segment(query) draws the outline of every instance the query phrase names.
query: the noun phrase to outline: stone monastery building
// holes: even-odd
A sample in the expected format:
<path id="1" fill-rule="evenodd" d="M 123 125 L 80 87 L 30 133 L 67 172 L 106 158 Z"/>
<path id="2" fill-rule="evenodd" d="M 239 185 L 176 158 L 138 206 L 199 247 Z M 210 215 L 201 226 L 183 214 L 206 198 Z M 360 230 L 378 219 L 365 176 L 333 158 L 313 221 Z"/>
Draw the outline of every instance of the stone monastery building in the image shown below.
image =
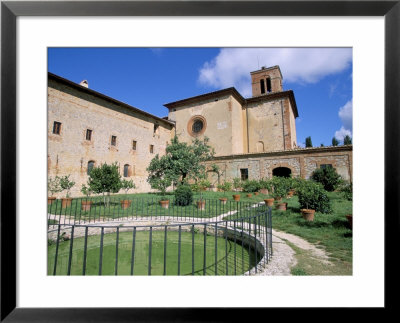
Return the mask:
<path id="1" fill-rule="evenodd" d="M 189 143 L 196 137 L 207 136 L 215 150 L 215 157 L 209 164 L 217 164 L 220 170 L 219 176 L 210 170 L 207 175 L 213 184 L 238 177 L 244 179 L 269 178 L 276 175 L 309 178 L 312 172 L 318 167 L 334 167 L 344 179 L 352 180 L 352 146 L 305 148 L 297 147 L 295 119 L 299 116 L 293 91 L 282 89 L 282 76 L 279 65 L 251 72 L 252 98 L 245 98 L 233 87 L 165 104 L 169 111 L 168 117 L 160 118 L 134 107 L 90 89 L 86 80 L 78 84 L 48 72 L 48 176 L 68 176 L 76 183 L 71 191 L 73 196 L 79 196 L 81 185 L 87 182 L 89 169 L 100 164 L 117 162 L 122 176 L 133 180 L 136 186 L 135 192 L 144 192 L 151 191 L 146 170 L 152 158 L 157 154 L 163 155 L 170 139 L 176 134 L 180 140 Z"/>

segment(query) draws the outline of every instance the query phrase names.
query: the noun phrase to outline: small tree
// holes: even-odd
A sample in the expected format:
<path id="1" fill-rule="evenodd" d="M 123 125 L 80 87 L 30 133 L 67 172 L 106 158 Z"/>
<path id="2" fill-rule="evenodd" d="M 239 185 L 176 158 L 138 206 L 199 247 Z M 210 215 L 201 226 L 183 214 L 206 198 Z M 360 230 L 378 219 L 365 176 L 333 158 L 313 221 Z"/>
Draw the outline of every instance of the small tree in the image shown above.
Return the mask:
<path id="1" fill-rule="evenodd" d="M 332 140 L 332 146 L 338 146 L 339 145 L 339 141 L 335 138 L 337 137 L 333 137 Z"/>
<path id="2" fill-rule="evenodd" d="M 84 194 L 87 198 L 92 194 L 92 190 L 84 184 L 82 184 L 81 190 L 82 194 Z"/>
<path id="3" fill-rule="evenodd" d="M 338 174 L 337 173 L 335 168 L 331 167 L 324 167 L 326 168 L 322 168 L 316 169 L 312 174 L 310 178 L 316 182 L 321 183 L 326 191 L 333 191 L 338 187 L 342 180 L 340 175 Z"/>
<path id="4" fill-rule="evenodd" d="M 257 192 L 260 188 L 259 182 L 255 180 L 247 180 L 243 182 L 242 186 L 244 191 L 250 193 Z"/>
<path id="5" fill-rule="evenodd" d="M 305 147 L 313 147 L 312 143 L 311 136 L 307 137 L 306 136 L 305 143 Z"/>
<path id="6" fill-rule="evenodd" d="M 289 179 L 282 177 L 275 176 L 277 177 L 273 177 L 272 181 L 273 191 L 272 195 L 276 201 L 282 198 L 287 196 L 290 189 L 290 186 Z"/>
<path id="7" fill-rule="evenodd" d="M 326 213 L 331 213 L 332 211 L 331 203 L 326 191 L 323 188 L 321 184 L 315 182 L 309 181 L 305 181 L 301 186 L 298 191 L 299 204 L 301 209 L 312 209 L 317 212 Z"/>
<path id="8" fill-rule="evenodd" d="M 236 190 L 242 187 L 242 182 L 240 178 L 234 178 L 233 181 L 233 186 L 235 189 Z"/>
<path id="9" fill-rule="evenodd" d="M 98 167 L 94 167 L 91 171 L 89 175 L 88 184 L 89 188 L 95 193 L 103 195 L 103 198 L 105 207 L 108 207 L 110 199 L 110 193 L 117 193 L 121 188 L 121 175 L 119 174 L 118 167 L 116 163 L 109 165 L 105 163 Z"/>
<path id="10" fill-rule="evenodd" d="M 230 191 L 232 187 L 232 183 L 228 182 L 224 182 L 223 184 L 219 184 L 218 187 L 218 189 L 222 190 L 224 192 L 224 196 L 225 196 L 227 191 Z"/>
<path id="11" fill-rule="evenodd" d="M 132 180 L 129 180 L 129 181 L 125 179 L 124 178 L 121 182 L 121 189 L 125 190 L 125 194 L 128 194 L 128 191 L 131 189 L 136 188 L 136 187 Z"/>
<path id="12" fill-rule="evenodd" d="M 61 177 L 60 180 L 61 191 L 67 190 L 66 191 L 66 198 L 69 198 L 70 194 L 71 187 L 72 188 L 75 184 L 75 182 L 69 180 L 70 175 L 66 175 L 68 176 Z"/>
<path id="13" fill-rule="evenodd" d="M 61 192 L 62 190 L 60 183 L 60 179 L 57 175 L 54 179 L 51 177 L 48 178 L 48 190 L 51 194 L 52 197 L 55 193 Z"/>
<path id="14" fill-rule="evenodd" d="M 344 138 L 344 145 L 351 145 L 352 143 L 352 138 L 348 135 L 347 134 Z"/>

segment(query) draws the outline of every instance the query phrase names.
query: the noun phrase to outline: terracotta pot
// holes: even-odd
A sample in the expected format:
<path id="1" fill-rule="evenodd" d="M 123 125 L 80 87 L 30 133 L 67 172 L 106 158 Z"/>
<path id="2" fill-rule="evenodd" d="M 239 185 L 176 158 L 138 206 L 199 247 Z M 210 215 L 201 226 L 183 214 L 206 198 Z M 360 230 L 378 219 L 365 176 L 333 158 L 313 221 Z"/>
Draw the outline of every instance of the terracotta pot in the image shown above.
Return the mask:
<path id="1" fill-rule="evenodd" d="M 56 199 L 56 197 L 48 197 L 48 205 L 51 205 Z"/>
<path id="2" fill-rule="evenodd" d="M 246 195 L 248 198 L 252 197 L 252 194 L 248 194 Z"/>
<path id="3" fill-rule="evenodd" d="M 132 201 L 130 200 L 120 200 L 120 202 L 122 209 L 126 209 L 130 207 Z"/>
<path id="4" fill-rule="evenodd" d="M 198 202 L 197 200 L 197 208 L 200 210 L 205 210 L 205 202 L 207 201 L 203 200 L 199 200 Z"/>
<path id="5" fill-rule="evenodd" d="M 289 198 L 293 197 L 294 193 L 294 190 L 289 190 L 287 197 Z"/>
<path id="6" fill-rule="evenodd" d="M 222 204 L 226 204 L 227 202 L 227 198 L 219 198 L 219 200 L 220 200 Z"/>
<path id="7" fill-rule="evenodd" d="M 350 226 L 351 230 L 352 228 L 352 214 L 347 214 L 346 217 Z"/>
<path id="8" fill-rule="evenodd" d="M 64 198 L 60 199 L 62 200 L 62 208 L 67 208 L 65 207 L 71 206 L 72 200 L 72 198 Z"/>
<path id="9" fill-rule="evenodd" d="M 274 202 L 274 199 L 272 198 L 270 199 L 264 199 L 264 203 L 265 202 L 267 206 L 273 206 Z"/>
<path id="10" fill-rule="evenodd" d="M 304 219 L 308 221 L 313 221 L 314 219 L 315 210 L 309 209 L 301 209 L 301 212 Z"/>
<path id="11" fill-rule="evenodd" d="M 233 195 L 234 201 L 239 201 L 240 200 L 240 196 L 238 193 L 237 195 Z"/>
<path id="12" fill-rule="evenodd" d="M 277 202 L 276 207 L 277 210 L 286 211 L 287 207 L 287 203 L 278 203 Z"/>
<path id="13" fill-rule="evenodd" d="M 255 197 L 256 196 L 259 195 L 259 192 L 254 192 Z"/>
<path id="14" fill-rule="evenodd" d="M 93 203 L 92 201 L 82 200 L 81 203 L 81 209 L 85 211 L 89 211 L 91 208 L 92 203 Z"/>
<path id="15" fill-rule="evenodd" d="M 163 200 L 159 201 L 159 202 L 162 208 L 168 209 L 169 207 L 169 200 Z"/>

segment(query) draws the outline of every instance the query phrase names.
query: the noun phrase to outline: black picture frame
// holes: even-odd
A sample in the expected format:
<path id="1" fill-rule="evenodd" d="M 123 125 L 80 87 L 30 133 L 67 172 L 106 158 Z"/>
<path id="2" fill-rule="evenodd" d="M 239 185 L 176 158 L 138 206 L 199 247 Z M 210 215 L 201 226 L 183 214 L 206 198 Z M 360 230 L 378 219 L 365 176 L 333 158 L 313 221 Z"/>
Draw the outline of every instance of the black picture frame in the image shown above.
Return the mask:
<path id="1" fill-rule="evenodd" d="M 38 2 L 8 1 L 1 2 L 1 287 L 1 322 L 84 322 L 88 321 L 105 322 L 150 321 L 157 322 L 176 321 L 238 321 L 240 312 L 244 309 L 227 309 L 163 308 L 72 308 L 17 308 L 16 273 L 16 164 L 17 160 L 16 151 L 16 21 L 18 16 L 384 16 L 385 22 L 385 184 L 385 310 L 395 309 L 396 304 L 390 290 L 399 285 L 398 274 L 394 274 L 394 259 L 398 256 L 397 239 L 392 239 L 399 236 L 399 179 L 400 149 L 398 123 L 400 119 L 400 0 L 394 1 L 162 1 L 107 1 L 69 2 L 47 1 Z M 259 309 L 251 314 L 264 314 L 263 309 Z M 382 207 L 377 207 L 376 212 L 382 212 Z"/>

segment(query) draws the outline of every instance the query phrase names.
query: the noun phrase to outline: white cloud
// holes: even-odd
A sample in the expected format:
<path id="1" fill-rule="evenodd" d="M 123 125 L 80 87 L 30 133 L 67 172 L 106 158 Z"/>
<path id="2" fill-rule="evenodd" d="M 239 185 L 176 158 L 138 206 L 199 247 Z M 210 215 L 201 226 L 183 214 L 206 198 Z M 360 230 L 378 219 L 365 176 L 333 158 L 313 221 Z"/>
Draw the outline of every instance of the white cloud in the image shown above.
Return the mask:
<path id="1" fill-rule="evenodd" d="M 352 48 L 223 48 L 217 56 L 210 61 L 205 63 L 199 72 L 199 83 L 218 88 L 224 88 L 234 86 L 245 96 L 251 96 L 250 72 L 260 69 L 263 66 L 270 66 L 279 65 L 285 82 L 306 83 L 315 83 L 328 75 L 337 73 L 342 71 L 349 66 L 352 60 Z"/>
<path id="2" fill-rule="evenodd" d="M 345 104 L 345 105 L 340 108 L 338 113 L 339 117 L 340 118 L 342 123 L 342 127 L 337 131 L 335 133 L 335 137 L 339 140 L 343 140 L 343 138 L 348 134 L 351 138 L 352 136 L 352 119 L 353 115 L 352 110 L 352 99 Z"/>

